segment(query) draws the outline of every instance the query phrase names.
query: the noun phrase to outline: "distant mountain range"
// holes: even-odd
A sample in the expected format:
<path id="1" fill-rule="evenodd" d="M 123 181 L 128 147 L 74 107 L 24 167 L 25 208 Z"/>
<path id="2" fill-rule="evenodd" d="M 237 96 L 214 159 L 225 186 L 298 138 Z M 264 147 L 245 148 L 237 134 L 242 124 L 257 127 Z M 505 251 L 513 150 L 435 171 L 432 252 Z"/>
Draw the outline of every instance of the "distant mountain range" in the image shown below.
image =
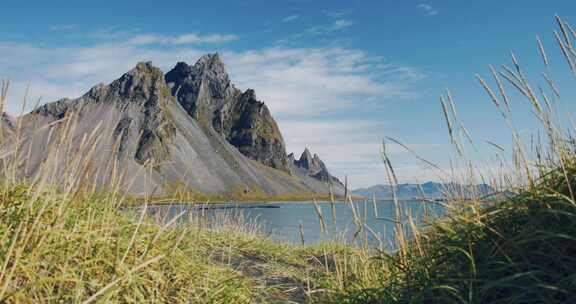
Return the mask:
<path id="1" fill-rule="evenodd" d="M 241 91 L 232 84 L 220 56 L 216 53 L 202 56 L 193 66 L 180 61 L 166 74 L 148 62 L 142 62 L 110 84 L 97 84 L 81 97 L 74 99 L 65 98 L 42 106 L 18 118 L 23 140 L 20 151 L 28 151 L 26 169 L 21 173 L 33 178 L 43 165 L 51 151 L 59 153 L 57 165 L 52 166 L 63 172 L 77 172 L 78 168 L 65 168 L 76 161 L 76 153 L 95 132 L 99 137 L 95 144 L 90 167 L 96 184 L 105 183 L 110 174 L 120 174 L 131 181 L 122 190 L 134 194 L 168 194 L 177 190 L 229 196 L 252 193 L 273 196 L 296 194 L 342 194 L 344 187 L 340 181 L 331 175 L 320 158 L 306 149 L 298 159 L 287 153 L 283 137 L 267 106 L 257 99 L 255 91 L 251 89 Z M 3 114 L 0 118 L 3 136 L 10 138 L 13 133 L 15 118 Z M 69 138 L 73 143 L 65 148 L 58 142 L 58 138 Z M 74 124 L 62 123 L 65 117 L 72 119 Z M 57 144 L 47 145 L 48 139 Z"/>
<path id="2" fill-rule="evenodd" d="M 493 193 L 495 191 L 488 185 L 482 184 L 471 186 L 465 186 L 454 183 L 444 183 L 429 182 L 422 184 L 411 184 L 407 183 L 396 185 L 396 196 L 400 199 L 426 198 L 431 199 L 441 199 L 451 196 L 466 197 L 470 197 L 474 196 L 479 197 L 487 196 Z M 352 195 L 371 198 L 375 196 L 380 199 L 389 199 L 393 198 L 392 188 L 388 185 L 375 185 L 370 187 L 353 190 Z"/>

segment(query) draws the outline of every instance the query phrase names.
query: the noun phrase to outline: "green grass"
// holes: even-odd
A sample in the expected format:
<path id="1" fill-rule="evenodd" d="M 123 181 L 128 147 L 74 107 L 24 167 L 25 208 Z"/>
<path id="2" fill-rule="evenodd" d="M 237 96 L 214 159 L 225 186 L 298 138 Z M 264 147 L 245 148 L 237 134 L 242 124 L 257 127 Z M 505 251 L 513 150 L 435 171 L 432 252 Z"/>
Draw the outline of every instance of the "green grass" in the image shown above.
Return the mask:
<path id="1" fill-rule="evenodd" d="M 250 225 L 227 226 L 221 224 L 218 229 L 205 229 L 195 225 L 166 227 L 150 219 L 141 219 L 139 211 L 117 211 L 117 196 L 67 196 L 54 192 L 34 193 L 34 189 L 20 185 L 0 187 L 0 264 L 3 268 L 0 277 L 0 299 L 9 302 L 79 302 L 86 301 L 140 303 L 144 302 L 167 303 L 245 303 L 294 300 L 303 301 L 310 297 L 306 294 L 324 285 L 328 286 L 331 279 L 322 269 L 319 257 L 321 251 L 339 252 L 337 245 L 325 247 L 303 247 L 278 243 L 243 228 Z"/>
<path id="2" fill-rule="evenodd" d="M 472 206 L 432 225 L 418 238 L 410 243 L 405 254 L 393 256 L 379 255 L 387 269 L 378 282 L 370 282 L 366 285 L 358 284 L 346 292 L 347 303 L 571 303 L 576 293 L 576 202 L 566 193 L 558 190 L 566 188 L 564 177 L 555 171 L 532 190 L 521 193 L 518 197 L 478 209 Z M 572 187 L 576 186 L 576 167 L 571 166 L 568 170 Z"/>

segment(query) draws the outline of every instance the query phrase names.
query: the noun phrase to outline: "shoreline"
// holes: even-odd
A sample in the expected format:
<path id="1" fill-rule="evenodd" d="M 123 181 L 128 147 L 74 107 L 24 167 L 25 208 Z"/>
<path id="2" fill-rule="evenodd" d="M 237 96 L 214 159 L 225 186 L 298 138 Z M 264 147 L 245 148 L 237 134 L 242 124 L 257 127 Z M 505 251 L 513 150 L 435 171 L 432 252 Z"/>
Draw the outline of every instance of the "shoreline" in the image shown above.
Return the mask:
<path id="1" fill-rule="evenodd" d="M 129 205 L 142 205 L 146 203 L 150 205 L 168 205 L 172 204 L 191 205 L 204 205 L 227 204 L 233 203 L 242 204 L 260 204 L 296 202 L 307 202 L 312 203 L 314 200 L 319 201 L 330 201 L 333 199 L 328 195 L 304 195 L 300 196 L 282 195 L 280 196 L 265 196 L 261 197 L 257 196 L 251 197 L 201 197 L 171 196 L 147 198 L 134 196 L 127 196 L 127 201 Z M 334 202 L 343 201 L 343 197 L 334 197 Z M 357 197 L 353 197 L 353 200 L 360 199 Z"/>
<path id="2" fill-rule="evenodd" d="M 128 204 L 137 206 L 145 204 L 161 206 L 164 205 L 195 205 L 199 206 L 204 205 L 228 205 L 232 204 L 243 205 L 250 205 L 279 204 L 295 202 L 308 203 L 312 203 L 316 200 L 318 203 L 325 202 L 331 202 L 333 198 L 328 195 L 322 196 L 284 196 L 262 197 L 221 197 L 205 198 L 183 197 L 179 198 L 175 197 L 157 197 L 153 198 L 135 197 L 127 196 Z M 445 202 L 449 199 L 409 198 L 398 198 L 397 202 L 423 201 L 433 203 L 440 203 Z M 357 196 L 350 197 L 354 202 L 363 201 L 372 201 L 372 198 Z M 346 203 L 345 197 L 333 197 L 334 203 Z M 385 201 L 394 202 L 393 198 L 376 198 L 377 201 Z"/>

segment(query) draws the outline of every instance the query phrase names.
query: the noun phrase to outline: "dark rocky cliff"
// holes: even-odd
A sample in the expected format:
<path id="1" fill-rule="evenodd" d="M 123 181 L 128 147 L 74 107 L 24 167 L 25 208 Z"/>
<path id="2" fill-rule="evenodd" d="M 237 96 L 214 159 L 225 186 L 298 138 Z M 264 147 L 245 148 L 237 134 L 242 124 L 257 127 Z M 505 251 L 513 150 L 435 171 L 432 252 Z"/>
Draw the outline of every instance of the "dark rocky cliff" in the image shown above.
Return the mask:
<path id="1" fill-rule="evenodd" d="M 277 125 L 268 108 L 264 103 L 257 100 L 254 90 L 248 89 L 244 93 L 234 87 L 218 54 L 203 55 L 193 66 L 180 62 L 166 75 L 166 80 L 172 87 L 172 94 L 176 96 L 183 108 L 206 129 L 225 138 L 243 154 L 268 166 L 284 171 L 289 173 L 289 168 L 284 141 Z"/>

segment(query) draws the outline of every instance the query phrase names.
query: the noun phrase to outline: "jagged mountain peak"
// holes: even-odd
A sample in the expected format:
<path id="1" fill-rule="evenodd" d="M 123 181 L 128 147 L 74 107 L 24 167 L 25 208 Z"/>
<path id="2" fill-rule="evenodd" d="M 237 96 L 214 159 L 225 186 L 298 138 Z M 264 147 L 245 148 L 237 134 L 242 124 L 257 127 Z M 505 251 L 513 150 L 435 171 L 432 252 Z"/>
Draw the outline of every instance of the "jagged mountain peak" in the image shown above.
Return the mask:
<path id="1" fill-rule="evenodd" d="M 204 55 L 195 63 L 191 72 L 195 74 L 191 78 L 198 78 L 201 90 L 205 90 L 212 98 L 223 99 L 230 97 L 236 93 L 239 93 L 232 85 L 228 74 L 225 67 L 217 52 L 213 54 L 208 54 Z"/>
<path id="2" fill-rule="evenodd" d="M 190 115 L 197 119 L 206 118 L 205 121 L 210 121 L 212 113 L 224 103 L 226 99 L 240 94 L 241 92 L 233 87 L 225 68 L 218 54 L 217 53 L 204 55 L 192 66 L 184 62 L 178 62 L 174 68 L 165 75 L 166 82 L 172 87 L 172 95 L 176 96 L 179 102 Z"/>
<path id="3" fill-rule="evenodd" d="M 292 153 L 292 160 L 293 166 L 300 170 L 305 170 L 308 175 L 325 182 L 335 183 L 341 185 L 341 182 L 330 174 L 325 164 L 316 153 L 312 154 L 308 148 L 305 149 L 298 160 L 295 160 Z"/>
<path id="4" fill-rule="evenodd" d="M 180 81 L 194 77 L 196 74 L 194 71 L 194 67 L 186 63 L 181 61 L 182 62 L 177 62 L 177 63 L 173 69 L 166 74 L 166 81 L 170 83 L 170 82 L 174 83 L 176 80 L 180 80 Z"/>
<path id="5" fill-rule="evenodd" d="M 174 82 L 180 80 L 188 79 L 193 80 L 197 78 L 205 77 L 215 81 L 229 82 L 229 77 L 225 66 L 217 52 L 212 54 L 205 54 L 198 59 L 194 65 L 191 65 L 182 61 L 177 63 L 175 66 L 167 75 L 168 82 Z"/>
<path id="6" fill-rule="evenodd" d="M 171 98 L 170 91 L 165 81 L 163 72 L 149 62 L 140 62 L 133 68 L 111 83 L 107 85 L 101 83 L 94 86 L 80 98 L 75 99 L 63 98 L 57 101 L 45 104 L 32 111 L 31 114 L 38 114 L 59 119 L 64 117 L 69 110 L 75 107 L 80 103 L 87 101 L 98 103 L 109 103 L 119 105 L 124 105 L 130 103 L 136 103 L 150 107 Z"/>
<path id="7" fill-rule="evenodd" d="M 235 88 L 231 82 L 219 54 L 215 53 L 204 55 L 192 66 L 182 62 L 177 64 L 165 77 L 178 101 L 191 117 L 195 119 L 206 132 L 216 134 L 223 137 L 243 154 L 268 166 L 289 172 L 289 163 L 286 156 L 285 145 L 277 125 L 266 105 L 257 99 L 255 91 L 250 88 L 243 92 Z"/>
<path id="8" fill-rule="evenodd" d="M 252 89 L 248 88 L 250 89 L 247 89 L 242 93 L 246 99 L 252 99 L 259 102 L 263 104 L 264 103 L 257 100 L 256 92 Z"/>
<path id="9" fill-rule="evenodd" d="M 130 86 L 136 86 L 141 83 L 149 83 L 151 84 L 164 81 L 164 73 L 158 68 L 154 66 L 151 61 L 147 61 L 143 62 L 138 62 L 135 67 L 134 67 L 124 74 L 117 80 L 114 82 L 121 81 L 131 81 Z"/>
<path id="10" fill-rule="evenodd" d="M 153 95 L 159 95 L 163 93 L 170 93 L 168 92 L 161 92 L 168 88 L 165 81 L 164 74 L 159 68 L 153 66 L 151 62 L 147 62 L 139 62 L 135 67 L 111 84 L 111 89 L 117 89 L 120 95 L 124 97 L 140 97 L 144 99 L 148 99 Z"/>
<path id="11" fill-rule="evenodd" d="M 141 75 L 152 74 L 156 73 L 158 75 L 163 75 L 162 71 L 158 68 L 154 66 L 153 65 L 151 61 L 142 61 L 137 63 L 135 67 L 130 70 L 127 74 L 134 75 Z"/>
<path id="12" fill-rule="evenodd" d="M 324 169 L 325 169 L 325 165 L 324 164 L 319 158 L 316 154 L 312 155 L 312 154 L 308 148 L 305 148 L 305 149 L 298 160 L 296 162 L 297 166 L 308 169 L 311 174 L 315 174 L 315 173 Z"/>
<path id="13" fill-rule="evenodd" d="M 205 71 L 208 70 L 220 73 L 227 74 L 226 71 L 225 66 L 219 54 L 220 53 L 212 53 L 210 54 L 206 54 L 201 56 L 197 61 L 193 67 L 197 70 L 201 70 Z"/>

